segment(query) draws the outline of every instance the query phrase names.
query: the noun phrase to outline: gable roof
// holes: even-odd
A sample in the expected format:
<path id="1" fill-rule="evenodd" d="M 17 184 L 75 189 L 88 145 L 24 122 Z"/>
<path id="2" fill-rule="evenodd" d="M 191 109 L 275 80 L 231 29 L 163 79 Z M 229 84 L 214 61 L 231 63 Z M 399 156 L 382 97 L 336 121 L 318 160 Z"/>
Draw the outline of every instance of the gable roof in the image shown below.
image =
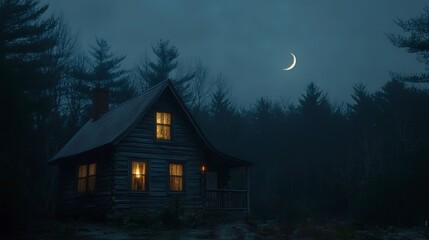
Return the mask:
<path id="1" fill-rule="evenodd" d="M 95 120 L 91 119 L 66 143 L 54 157 L 49 160 L 51 162 L 61 158 L 70 157 L 110 143 L 114 142 L 139 119 L 139 118 L 152 104 L 153 100 L 157 98 L 167 85 L 166 81 L 159 84 L 149 89 L 142 94 L 117 106 L 104 114 L 99 118 Z"/>
<path id="2" fill-rule="evenodd" d="M 129 100 L 107 112 L 99 118 L 95 120 L 91 119 L 78 131 L 54 157 L 49 160 L 51 163 L 60 159 L 74 156 L 105 145 L 110 144 L 114 144 L 118 142 L 132 129 L 151 107 L 161 94 L 168 88 L 169 88 L 193 126 L 207 148 L 217 156 L 228 159 L 236 165 L 248 165 L 253 163 L 227 155 L 216 150 L 207 140 L 198 126 L 187 108 L 179 96 L 170 80 L 166 80 L 154 86 L 135 98 Z"/>

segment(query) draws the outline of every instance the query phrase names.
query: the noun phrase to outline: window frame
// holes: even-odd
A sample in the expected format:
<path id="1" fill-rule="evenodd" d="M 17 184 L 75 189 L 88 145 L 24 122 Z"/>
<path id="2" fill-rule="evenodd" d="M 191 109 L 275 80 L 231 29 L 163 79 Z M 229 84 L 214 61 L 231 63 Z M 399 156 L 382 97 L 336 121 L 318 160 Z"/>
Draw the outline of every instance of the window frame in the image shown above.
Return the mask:
<path id="1" fill-rule="evenodd" d="M 82 162 L 78 163 L 77 167 L 76 182 L 76 193 L 80 195 L 85 194 L 92 194 L 96 192 L 97 190 L 97 165 L 98 165 L 96 161 L 84 161 L 86 162 Z M 86 174 L 83 178 L 79 176 L 81 166 L 85 166 L 86 168 Z M 79 191 L 79 181 L 81 180 L 85 180 L 85 187 L 83 191 Z M 95 164 L 95 174 L 91 175 L 90 174 L 90 165 L 93 165 L 91 164 Z M 90 192 L 89 188 L 90 180 L 92 177 L 94 180 L 94 186 L 92 190 Z"/>
<path id="2" fill-rule="evenodd" d="M 182 194 L 186 192 L 186 187 L 185 189 L 186 184 L 185 177 L 185 162 L 181 161 L 169 161 L 167 167 L 168 165 L 168 170 L 167 175 L 168 173 L 167 185 L 168 193 L 173 194 Z M 170 175 L 170 165 L 173 164 L 180 164 L 182 167 L 182 177 L 181 175 L 182 181 L 182 190 L 180 191 L 175 191 L 171 190 L 170 184 L 171 178 L 172 176 L 175 177 L 179 177 L 181 176 L 172 175 Z"/>
<path id="3" fill-rule="evenodd" d="M 167 143 L 172 142 L 173 140 L 173 115 L 171 111 L 159 110 L 155 110 L 154 113 L 154 138 L 156 142 Z M 158 125 L 163 126 L 169 126 L 170 128 L 170 139 L 158 139 L 157 134 L 157 127 Z M 169 114 L 170 116 L 170 125 L 166 124 L 158 124 L 157 121 L 157 113 L 162 113 Z"/>
<path id="4" fill-rule="evenodd" d="M 150 163 L 148 160 L 138 159 L 130 159 L 129 162 L 129 191 L 132 193 L 141 194 L 145 194 L 149 193 L 150 189 L 150 170 L 149 172 L 150 167 Z M 133 171 L 132 166 L 133 162 L 144 162 L 145 164 L 145 175 L 144 173 L 145 181 L 145 189 L 144 191 L 140 190 L 133 190 L 132 187 L 132 180 L 134 173 L 133 175 Z"/>

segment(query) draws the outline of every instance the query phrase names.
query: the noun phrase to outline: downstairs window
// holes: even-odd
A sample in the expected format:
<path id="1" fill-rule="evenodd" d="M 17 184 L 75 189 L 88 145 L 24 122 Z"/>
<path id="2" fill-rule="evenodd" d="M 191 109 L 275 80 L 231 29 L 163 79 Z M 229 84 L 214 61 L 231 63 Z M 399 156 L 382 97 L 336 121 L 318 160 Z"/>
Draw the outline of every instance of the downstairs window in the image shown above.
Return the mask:
<path id="1" fill-rule="evenodd" d="M 182 192 L 183 190 L 183 164 L 181 163 L 170 163 L 169 168 L 170 181 L 169 182 L 169 190 L 173 192 Z"/>
<path id="2" fill-rule="evenodd" d="M 77 192 L 80 193 L 89 192 L 93 192 L 95 191 L 96 177 L 96 163 L 92 163 L 88 164 L 83 164 L 79 165 L 78 172 L 78 181 Z"/>
<path id="3" fill-rule="evenodd" d="M 147 190 L 146 171 L 146 162 L 142 161 L 133 161 L 132 164 L 132 173 L 131 186 L 131 190 L 138 191 L 145 191 Z"/>

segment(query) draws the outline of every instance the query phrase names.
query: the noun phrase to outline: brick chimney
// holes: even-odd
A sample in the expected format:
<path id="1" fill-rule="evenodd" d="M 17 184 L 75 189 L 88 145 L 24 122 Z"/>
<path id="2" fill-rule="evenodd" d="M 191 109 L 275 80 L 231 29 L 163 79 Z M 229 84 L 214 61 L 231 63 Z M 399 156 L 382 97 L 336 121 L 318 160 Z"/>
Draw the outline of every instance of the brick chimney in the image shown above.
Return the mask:
<path id="1" fill-rule="evenodd" d="M 109 93 L 108 89 L 97 87 L 93 90 L 92 95 L 92 100 L 91 117 L 94 121 L 101 117 L 104 113 L 108 111 L 109 105 Z"/>

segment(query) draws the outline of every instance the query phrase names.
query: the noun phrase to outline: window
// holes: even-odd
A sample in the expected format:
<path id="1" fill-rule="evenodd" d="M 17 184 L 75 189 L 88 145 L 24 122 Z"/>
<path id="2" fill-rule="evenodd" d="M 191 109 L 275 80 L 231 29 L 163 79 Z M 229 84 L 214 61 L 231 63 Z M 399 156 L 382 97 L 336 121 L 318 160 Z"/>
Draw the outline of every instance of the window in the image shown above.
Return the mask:
<path id="1" fill-rule="evenodd" d="M 96 163 L 93 163 L 89 164 L 82 164 L 79 166 L 78 173 L 78 187 L 77 192 L 80 193 L 89 192 L 93 192 L 95 191 L 96 177 Z"/>
<path id="2" fill-rule="evenodd" d="M 171 115 L 170 113 L 160 112 L 156 112 L 156 139 L 159 140 L 170 140 L 171 138 Z"/>
<path id="3" fill-rule="evenodd" d="M 146 163 L 142 161 L 133 161 L 132 164 L 132 173 L 131 186 L 131 190 L 138 191 L 146 191 L 147 187 L 146 186 Z"/>
<path id="4" fill-rule="evenodd" d="M 180 192 L 183 191 L 183 164 L 179 163 L 172 163 L 169 165 L 170 185 L 169 184 L 170 191 L 176 192 Z"/>

